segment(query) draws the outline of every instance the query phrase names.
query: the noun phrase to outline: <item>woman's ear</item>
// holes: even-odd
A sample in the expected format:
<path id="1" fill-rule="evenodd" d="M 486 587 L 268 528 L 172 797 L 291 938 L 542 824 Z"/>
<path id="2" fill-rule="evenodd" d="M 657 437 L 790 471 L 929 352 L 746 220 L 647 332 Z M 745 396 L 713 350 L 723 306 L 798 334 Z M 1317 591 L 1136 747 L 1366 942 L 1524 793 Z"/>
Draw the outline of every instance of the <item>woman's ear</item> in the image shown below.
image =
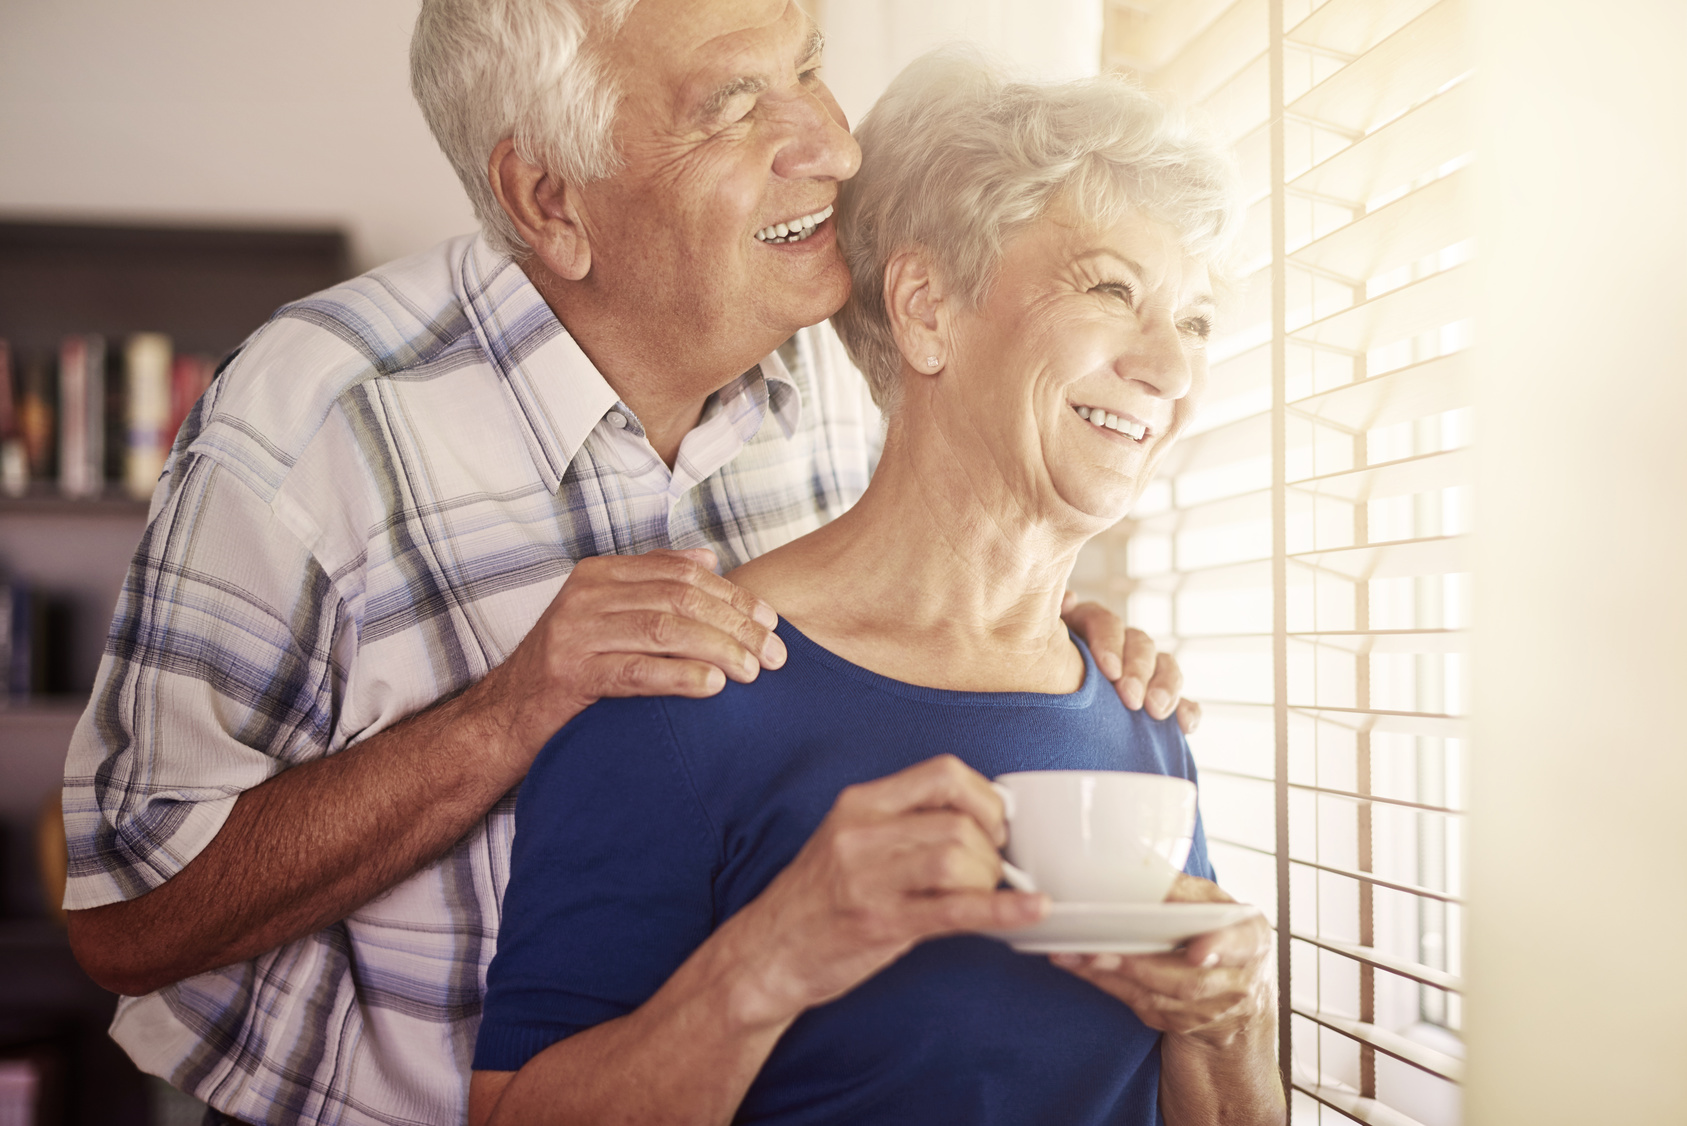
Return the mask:
<path id="1" fill-rule="evenodd" d="M 579 205 L 579 193 L 572 186 L 522 157 L 516 150 L 513 139 L 505 138 L 494 149 L 488 161 L 488 177 L 492 191 L 524 242 L 550 272 L 566 280 L 582 280 L 590 270 L 590 246 Z"/>
<path id="2" fill-rule="evenodd" d="M 945 299 L 940 275 L 933 269 L 928 252 L 920 247 L 893 254 L 885 269 L 885 302 L 891 330 L 906 364 L 915 371 L 934 375 L 946 367 L 950 359 L 947 341 L 950 311 Z"/>

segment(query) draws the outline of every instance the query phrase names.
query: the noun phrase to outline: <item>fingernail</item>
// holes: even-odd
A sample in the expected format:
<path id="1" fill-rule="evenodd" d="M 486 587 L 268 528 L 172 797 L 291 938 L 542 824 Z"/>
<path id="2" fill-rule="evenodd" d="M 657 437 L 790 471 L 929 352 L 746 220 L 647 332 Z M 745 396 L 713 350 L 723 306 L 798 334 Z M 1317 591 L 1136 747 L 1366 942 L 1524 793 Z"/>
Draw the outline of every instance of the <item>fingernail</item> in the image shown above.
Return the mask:
<path id="1" fill-rule="evenodd" d="M 1111 652 L 1103 652 L 1098 659 L 1102 671 L 1109 680 L 1117 680 L 1122 674 L 1122 661 L 1119 655 Z"/>
<path id="2" fill-rule="evenodd" d="M 1118 954 L 1110 953 L 1103 953 L 1095 956 L 1091 964 L 1094 969 L 1105 972 L 1111 972 L 1117 970 L 1123 962 Z"/>
<path id="3" fill-rule="evenodd" d="M 1143 681 L 1136 677 L 1130 677 L 1123 681 L 1125 697 L 1128 706 L 1134 710 L 1141 708 L 1145 689 Z"/>
<path id="4" fill-rule="evenodd" d="M 788 655 L 785 643 L 776 635 L 770 634 L 764 642 L 761 652 L 761 662 L 770 668 L 781 668 L 786 661 Z"/>
<path id="5" fill-rule="evenodd" d="M 1051 956 L 1051 961 L 1064 968 L 1077 968 L 1081 963 L 1080 955 L 1069 953 L 1056 953 Z"/>
<path id="6" fill-rule="evenodd" d="M 774 629 L 778 623 L 778 617 L 773 608 L 764 602 L 758 601 L 752 613 L 753 620 L 767 629 Z"/>
<path id="7" fill-rule="evenodd" d="M 1147 700 L 1151 714 L 1156 714 L 1157 718 L 1163 718 L 1170 712 L 1172 704 L 1170 695 L 1165 689 L 1155 688 L 1148 692 Z"/>

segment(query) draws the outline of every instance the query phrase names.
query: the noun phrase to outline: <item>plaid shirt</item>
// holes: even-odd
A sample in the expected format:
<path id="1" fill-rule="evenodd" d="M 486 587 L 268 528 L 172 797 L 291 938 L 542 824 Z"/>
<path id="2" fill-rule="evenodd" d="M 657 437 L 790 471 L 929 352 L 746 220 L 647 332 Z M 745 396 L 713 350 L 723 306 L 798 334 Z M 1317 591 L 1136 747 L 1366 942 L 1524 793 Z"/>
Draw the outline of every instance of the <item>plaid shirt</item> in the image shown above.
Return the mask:
<path id="1" fill-rule="evenodd" d="M 290 766 L 337 752 L 477 680 L 514 650 L 581 557 L 709 545 L 729 568 L 815 528 L 850 506 L 865 488 L 879 431 L 865 388 L 824 328 L 798 335 L 792 369 L 774 354 L 712 396 L 670 473 L 627 410 L 514 263 L 468 236 L 281 309 L 223 371 L 178 438 L 120 600 L 92 702 L 77 727 L 66 769 L 64 804 L 71 857 L 66 907 L 85 909 L 142 895 L 177 874 L 217 833 L 239 794 Z M 468 1070 L 508 872 L 513 792 L 442 859 L 327 929 L 253 960 L 121 1002 L 112 1034 L 141 1066 L 236 1117 L 257 1123 L 447 1123 L 464 1119 Z"/>

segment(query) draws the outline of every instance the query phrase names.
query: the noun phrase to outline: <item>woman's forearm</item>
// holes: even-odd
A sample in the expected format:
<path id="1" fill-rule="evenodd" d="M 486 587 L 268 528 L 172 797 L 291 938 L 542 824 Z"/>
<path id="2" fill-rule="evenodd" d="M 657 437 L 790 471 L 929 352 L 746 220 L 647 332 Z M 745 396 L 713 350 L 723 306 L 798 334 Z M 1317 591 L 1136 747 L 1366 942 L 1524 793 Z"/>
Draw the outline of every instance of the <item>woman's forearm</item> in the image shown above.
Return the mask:
<path id="1" fill-rule="evenodd" d="M 471 1089 L 470 1126 L 635 1123 L 668 1126 L 728 1123 L 781 1035 L 797 1014 L 771 1009 L 753 981 L 731 922 L 694 952 L 654 996 L 637 1010 L 563 1040 L 537 1055 L 516 1073 L 476 1072 Z"/>
<path id="2" fill-rule="evenodd" d="M 1286 1120 L 1286 1104 L 1274 1051 L 1275 1022 L 1256 1019 L 1222 1044 L 1190 1034 L 1167 1033 L 1161 1043 L 1160 1107 L 1167 1126 L 1281 1126 Z"/>

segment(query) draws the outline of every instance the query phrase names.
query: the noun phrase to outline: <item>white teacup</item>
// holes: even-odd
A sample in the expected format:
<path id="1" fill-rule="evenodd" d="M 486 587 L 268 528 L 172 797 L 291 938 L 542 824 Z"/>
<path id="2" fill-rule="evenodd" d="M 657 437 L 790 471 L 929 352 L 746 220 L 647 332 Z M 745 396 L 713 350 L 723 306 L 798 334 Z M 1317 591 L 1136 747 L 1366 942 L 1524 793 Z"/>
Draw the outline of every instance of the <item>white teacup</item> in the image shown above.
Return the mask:
<path id="1" fill-rule="evenodd" d="M 1009 826 L 1007 860 L 1030 877 L 1030 883 L 1058 902 L 1161 902 L 1188 859 L 1196 820 L 1197 787 L 1186 779 L 1153 774 L 1112 771 L 1052 770 L 1002 774 L 993 783 L 1004 799 Z M 1021 887 L 1026 881 L 1010 870 L 1010 882 Z"/>

